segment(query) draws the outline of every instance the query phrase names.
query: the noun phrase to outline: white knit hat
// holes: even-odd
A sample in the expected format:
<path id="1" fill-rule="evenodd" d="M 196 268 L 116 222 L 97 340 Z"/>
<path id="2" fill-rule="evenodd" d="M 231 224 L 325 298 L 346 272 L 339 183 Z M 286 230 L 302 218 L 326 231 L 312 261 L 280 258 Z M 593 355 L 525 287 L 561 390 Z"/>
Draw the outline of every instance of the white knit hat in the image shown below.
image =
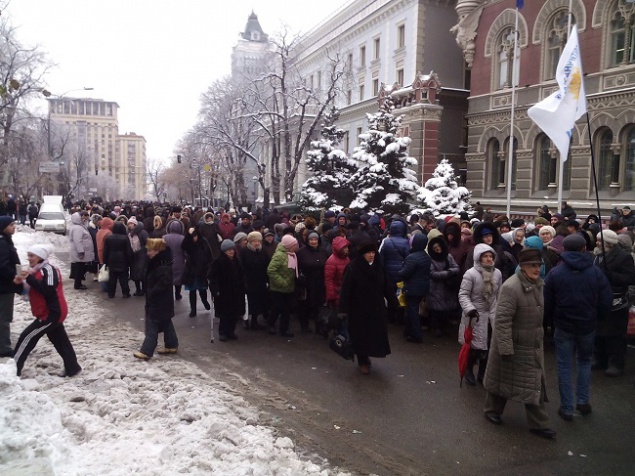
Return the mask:
<path id="1" fill-rule="evenodd" d="M 50 244 L 37 244 L 33 245 L 27 249 L 27 253 L 30 253 L 39 257 L 43 259 L 47 259 L 54 251 L 54 246 Z"/>

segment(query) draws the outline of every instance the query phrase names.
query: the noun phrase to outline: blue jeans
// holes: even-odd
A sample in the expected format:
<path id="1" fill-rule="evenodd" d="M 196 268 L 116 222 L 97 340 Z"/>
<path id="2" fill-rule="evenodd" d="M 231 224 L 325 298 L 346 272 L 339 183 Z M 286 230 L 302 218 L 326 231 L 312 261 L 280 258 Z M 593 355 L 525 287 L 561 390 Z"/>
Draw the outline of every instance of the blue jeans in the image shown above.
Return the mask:
<path id="1" fill-rule="evenodd" d="M 574 410 L 572 375 L 573 369 L 573 359 L 575 354 L 577 367 L 576 390 L 576 396 L 577 404 L 589 404 L 591 369 L 591 363 L 593 351 L 595 332 L 585 335 L 573 335 L 556 327 L 554 338 L 555 339 L 557 366 L 559 389 L 562 411 L 567 414 L 572 414 Z"/>

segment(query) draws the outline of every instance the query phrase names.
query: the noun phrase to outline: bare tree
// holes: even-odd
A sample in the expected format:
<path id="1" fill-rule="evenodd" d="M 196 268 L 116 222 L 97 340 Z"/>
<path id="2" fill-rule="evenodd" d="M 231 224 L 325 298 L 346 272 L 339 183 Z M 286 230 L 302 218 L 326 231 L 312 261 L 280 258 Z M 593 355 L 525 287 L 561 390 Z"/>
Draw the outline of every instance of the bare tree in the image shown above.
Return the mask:
<path id="1" fill-rule="evenodd" d="M 149 159 L 147 162 L 147 173 L 155 196 L 157 201 L 161 201 L 161 197 L 165 197 L 165 184 L 161 178 L 162 173 L 165 169 L 165 167 L 160 161 L 153 159 Z"/>

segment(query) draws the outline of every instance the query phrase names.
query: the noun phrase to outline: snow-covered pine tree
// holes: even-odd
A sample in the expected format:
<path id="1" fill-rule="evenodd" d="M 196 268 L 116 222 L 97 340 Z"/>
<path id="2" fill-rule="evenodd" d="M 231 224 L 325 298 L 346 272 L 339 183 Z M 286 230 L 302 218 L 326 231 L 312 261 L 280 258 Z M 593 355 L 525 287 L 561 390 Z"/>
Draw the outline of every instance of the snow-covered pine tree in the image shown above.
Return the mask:
<path id="1" fill-rule="evenodd" d="M 350 188 L 355 191 L 355 198 L 349 206 L 354 209 L 381 209 L 387 213 L 396 213 L 405 214 L 410 210 L 411 204 L 416 198 L 416 194 L 419 187 L 413 167 L 417 166 L 417 160 L 407 155 L 407 151 L 410 141 L 410 137 L 399 137 L 397 133 L 401 123 L 401 116 L 395 117 L 392 113 L 394 105 L 390 96 L 386 95 L 377 113 L 367 115 L 369 126 L 368 131 L 360 135 L 361 143 L 354 151 L 353 158 L 359 163 L 359 170 L 349 179 Z"/>
<path id="2" fill-rule="evenodd" d="M 457 214 L 463 211 L 468 211 L 472 209 L 469 201 L 471 193 L 467 188 L 458 185 L 456 176 L 452 166 L 447 159 L 442 159 L 436 168 L 432 176 L 418 192 L 418 197 L 424 208 L 431 212 L 436 216 L 442 215 Z"/>
<path id="3" fill-rule="evenodd" d="M 302 185 L 300 202 L 305 208 L 331 208 L 337 206 L 341 207 L 349 204 L 355 196 L 347 183 L 349 178 L 357 169 L 355 162 L 349 159 L 344 151 L 337 147 L 346 133 L 343 129 L 338 128 L 335 124 L 339 118 L 339 110 L 334 107 L 324 116 L 321 132 L 322 138 L 311 142 L 311 147 L 307 154 L 307 170 L 313 174 Z"/>

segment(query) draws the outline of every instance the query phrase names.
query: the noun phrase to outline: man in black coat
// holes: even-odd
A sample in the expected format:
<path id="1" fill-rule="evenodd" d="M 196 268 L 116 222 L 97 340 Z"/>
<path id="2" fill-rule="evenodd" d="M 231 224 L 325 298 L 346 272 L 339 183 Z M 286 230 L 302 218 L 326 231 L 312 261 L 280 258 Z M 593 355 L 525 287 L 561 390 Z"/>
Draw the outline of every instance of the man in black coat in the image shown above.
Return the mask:
<path id="1" fill-rule="evenodd" d="M 126 228 L 124 224 L 120 222 L 116 222 L 113 226 L 113 233 L 106 238 L 104 244 L 104 263 L 108 268 L 109 272 L 108 291 L 109 298 L 115 298 L 117 280 L 119 281 L 124 298 L 130 298 L 130 290 L 128 282 L 129 278 L 129 269 L 133 261 L 133 253 L 131 245 L 126 232 Z"/>
<path id="2" fill-rule="evenodd" d="M 20 262 L 17 252 L 12 240 L 12 237 L 16 229 L 16 225 L 14 219 L 8 216 L 0 216 L 0 357 L 11 357 L 13 354 L 10 337 L 10 324 L 13 320 L 14 298 L 14 294 L 20 294 L 24 286 L 13 283 L 17 274 L 16 267 Z"/>

